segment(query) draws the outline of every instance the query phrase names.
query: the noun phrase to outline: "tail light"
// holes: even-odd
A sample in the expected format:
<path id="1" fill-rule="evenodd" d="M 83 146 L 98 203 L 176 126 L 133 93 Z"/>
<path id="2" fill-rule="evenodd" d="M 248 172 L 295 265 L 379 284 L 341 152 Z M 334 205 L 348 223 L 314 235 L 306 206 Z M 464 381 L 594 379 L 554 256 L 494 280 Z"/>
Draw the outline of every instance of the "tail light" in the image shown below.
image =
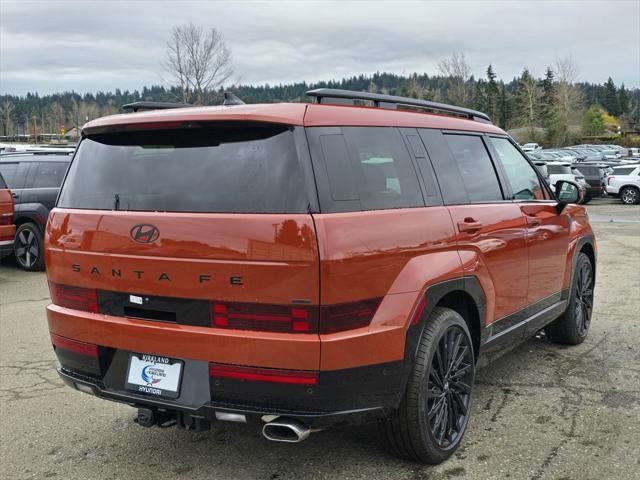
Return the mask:
<path id="1" fill-rule="evenodd" d="M 98 345 L 82 342 L 53 334 L 51 334 L 52 343 L 55 347 L 70 351 L 78 354 L 98 358 Z"/>
<path id="2" fill-rule="evenodd" d="M 317 309 L 303 306 L 287 306 L 263 304 L 235 303 L 228 303 L 213 302 L 211 306 L 212 312 L 212 326 L 220 328 L 295 333 L 317 333 Z"/>
<path id="3" fill-rule="evenodd" d="M 375 298 L 360 301 L 337 305 L 323 306 L 321 310 L 320 321 L 320 333 L 332 333 L 364 327 L 369 325 L 380 303 L 381 298 Z"/>
<path id="4" fill-rule="evenodd" d="M 283 370 L 263 368 L 245 367 L 222 365 L 209 363 L 209 376 L 213 378 L 225 378 L 238 380 L 301 385 L 316 385 L 318 381 L 318 372 L 308 371 Z"/>
<path id="5" fill-rule="evenodd" d="M 49 282 L 49 286 L 51 297 L 53 304 L 67 308 L 95 313 L 98 313 L 97 290 L 59 284 L 53 282 Z"/>
<path id="6" fill-rule="evenodd" d="M 211 302 L 212 326 L 217 328 L 292 333 L 319 333 L 323 334 L 332 333 L 364 327 L 369 325 L 380 303 L 381 298 L 375 298 L 360 301 L 336 305 L 322 306 L 319 313 L 317 307 L 221 302 Z"/>

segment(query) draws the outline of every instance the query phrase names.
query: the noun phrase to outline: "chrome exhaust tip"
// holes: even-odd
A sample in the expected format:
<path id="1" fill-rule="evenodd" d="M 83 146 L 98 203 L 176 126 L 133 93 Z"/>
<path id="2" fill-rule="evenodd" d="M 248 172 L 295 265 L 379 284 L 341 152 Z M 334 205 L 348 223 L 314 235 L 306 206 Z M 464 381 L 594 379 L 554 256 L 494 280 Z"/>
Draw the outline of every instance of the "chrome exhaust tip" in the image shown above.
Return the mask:
<path id="1" fill-rule="evenodd" d="M 273 441 L 294 443 L 298 443 L 309 437 L 311 430 L 300 422 L 293 419 L 282 418 L 266 423 L 263 427 L 262 432 L 264 437 L 269 440 Z"/>

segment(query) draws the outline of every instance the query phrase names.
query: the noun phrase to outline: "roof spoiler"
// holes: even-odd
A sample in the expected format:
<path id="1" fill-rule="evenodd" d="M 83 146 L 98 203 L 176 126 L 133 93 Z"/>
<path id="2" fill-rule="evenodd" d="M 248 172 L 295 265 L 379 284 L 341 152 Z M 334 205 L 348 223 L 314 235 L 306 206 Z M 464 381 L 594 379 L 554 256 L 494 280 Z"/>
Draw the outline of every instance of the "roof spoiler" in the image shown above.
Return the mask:
<path id="1" fill-rule="evenodd" d="M 122 113 L 133 113 L 141 111 L 159 110 L 166 109 L 182 108 L 191 107 L 192 105 L 183 103 L 163 102 L 140 101 L 123 105 L 120 109 Z"/>
<path id="2" fill-rule="evenodd" d="M 355 104 L 355 100 L 359 100 L 372 102 L 374 107 L 382 108 L 395 109 L 400 106 L 418 107 L 427 110 L 449 113 L 465 117 L 472 120 L 484 123 L 491 123 L 490 117 L 485 113 L 463 107 L 460 107 L 442 103 L 405 97 L 337 89 L 322 88 L 305 92 L 307 96 L 315 97 L 317 103 L 322 104 Z"/>

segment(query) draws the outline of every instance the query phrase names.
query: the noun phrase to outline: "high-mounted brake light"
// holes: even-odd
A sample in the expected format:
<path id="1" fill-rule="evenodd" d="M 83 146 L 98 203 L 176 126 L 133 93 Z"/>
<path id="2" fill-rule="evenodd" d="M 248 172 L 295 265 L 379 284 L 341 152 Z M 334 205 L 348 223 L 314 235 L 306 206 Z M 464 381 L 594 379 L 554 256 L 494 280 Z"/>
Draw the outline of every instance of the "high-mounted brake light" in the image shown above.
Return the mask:
<path id="1" fill-rule="evenodd" d="M 72 309 L 86 311 L 94 313 L 98 313 L 97 291 L 94 289 L 89 289 L 80 287 L 64 285 L 52 282 L 48 282 L 52 301 L 53 304 Z"/>
<path id="2" fill-rule="evenodd" d="M 332 333 L 364 327 L 369 325 L 381 301 L 381 298 L 374 298 L 365 300 L 343 304 L 323 306 L 321 310 L 320 321 L 320 333 Z"/>
<path id="3" fill-rule="evenodd" d="M 70 339 L 53 334 L 51 335 L 52 344 L 57 348 L 61 348 L 82 355 L 94 357 L 98 357 L 98 345 L 92 344 Z"/>
<path id="4" fill-rule="evenodd" d="M 263 368 L 245 367 L 222 365 L 209 363 L 209 376 L 215 378 L 225 378 L 238 380 L 275 383 L 305 385 L 316 385 L 318 381 L 318 372 L 307 371 L 285 370 Z"/>
<path id="5" fill-rule="evenodd" d="M 231 329 L 267 331 L 293 333 L 317 333 L 317 309 L 306 307 L 297 307 L 264 304 L 232 303 L 213 302 L 211 308 L 213 327 Z"/>
<path id="6" fill-rule="evenodd" d="M 180 128 L 184 123 L 180 121 L 174 121 L 172 122 L 153 122 L 135 123 L 127 124 L 126 127 L 129 130 L 142 130 L 163 129 Z"/>

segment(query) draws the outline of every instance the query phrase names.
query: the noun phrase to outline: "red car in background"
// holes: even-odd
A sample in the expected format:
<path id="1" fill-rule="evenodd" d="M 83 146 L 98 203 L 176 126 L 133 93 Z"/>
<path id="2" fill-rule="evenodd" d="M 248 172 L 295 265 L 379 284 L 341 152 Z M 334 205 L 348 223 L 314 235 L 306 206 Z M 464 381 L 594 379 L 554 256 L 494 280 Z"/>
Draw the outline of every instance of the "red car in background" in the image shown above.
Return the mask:
<path id="1" fill-rule="evenodd" d="M 12 253 L 15 233 L 15 225 L 13 224 L 14 212 L 14 203 L 12 193 L 7 187 L 6 183 L 0 174 L 0 259 Z"/>

